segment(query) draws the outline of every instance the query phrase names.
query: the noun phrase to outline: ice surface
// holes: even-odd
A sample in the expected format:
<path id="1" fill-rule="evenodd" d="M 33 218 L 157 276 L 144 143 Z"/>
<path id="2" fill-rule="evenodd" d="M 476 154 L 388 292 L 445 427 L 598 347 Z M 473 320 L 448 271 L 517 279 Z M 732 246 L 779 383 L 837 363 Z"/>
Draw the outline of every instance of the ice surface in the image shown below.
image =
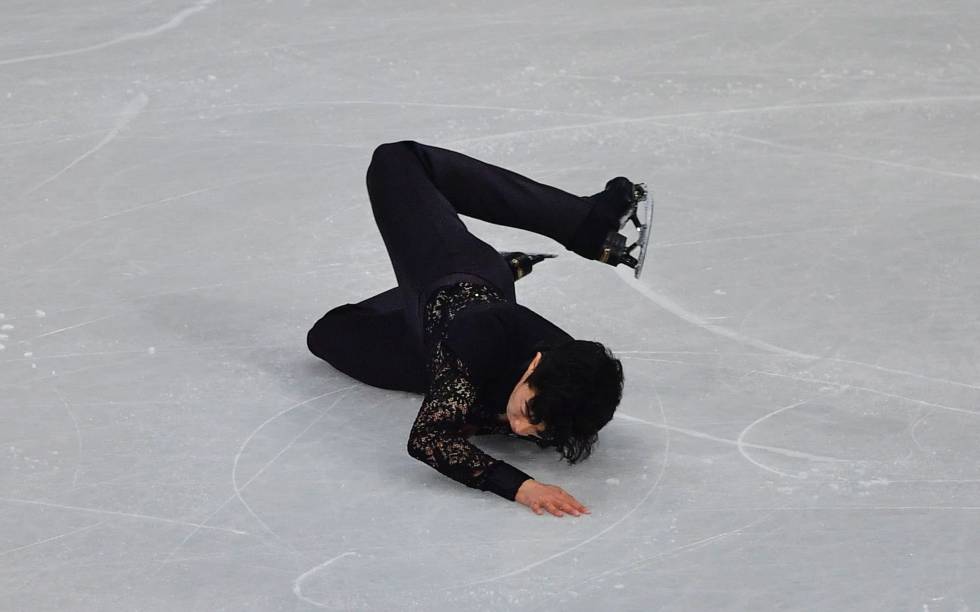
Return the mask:
<path id="1" fill-rule="evenodd" d="M 108 1 L 13 1 L 0 8 L 0 295 L 6 350 L 0 352 L 0 607 L 4 610 L 908 610 L 980 610 L 980 63 L 980 15 L 974 2 L 496 2 Z M 406 138 L 451 147 L 585 195 L 619 174 L 647 182 L 658 205 L 644 278 L 565 254 L 518 284 L 519 299 L 576 335 L 605 341 L 624 358 L 628 391 L 591 460 L 571 468 L 523 442 L 488 439 L 484 449 L 572 492 L 594 511 L 590 517 L 556 519 L 458 485 L 407 456 L 405 444 L 420 398 L 362 386 L 306 353 L 304 332 L 327 309 L 386 289 L 394 280 L 368 207 L 363 174 L 376 144 Z M 471 230 L 503 250 L 562 250 L 546 238 L 468 220 Z"/>

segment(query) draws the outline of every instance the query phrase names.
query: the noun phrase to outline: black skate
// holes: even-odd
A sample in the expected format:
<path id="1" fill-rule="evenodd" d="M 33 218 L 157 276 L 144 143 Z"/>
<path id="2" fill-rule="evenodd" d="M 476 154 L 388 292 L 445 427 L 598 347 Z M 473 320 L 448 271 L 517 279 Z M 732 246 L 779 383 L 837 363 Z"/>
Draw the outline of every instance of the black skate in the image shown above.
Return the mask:
<path id="1" fill-rule="evenodd" d="M 627 237 L 614 230 L 607 234 L 597 260 L 615 266 L 622 264 L 634 269 L 634 276 L 638 279 L 641 275 L 648 248 L 653 211 L 653 202 L 644 183 L 632 184 L 632 191 L 629 207 L 619 220 L 619 230 L 624 229 L 628 221 L 632 221 L 638 233 L 638 237 L 634 243 L 627 246 Z"/>
<path id="2" fill-rule="evenodd" d="M 534 264 L 538 263 L 548 258 L 553 258 L 557 256 L 553 254 L 527 253 L 518 252 L 500 252 L 501 256 L 506 260 L 512 271 L 515 281 L 524 277 L 531 273 Z"/>
<path id="3" fill-rule="evenodd" d="M 613 266 L 622 264 L 634 269 L 635 276 L 639 278 L 645 258 L 652 219 L 653 204 L 643 183 L 634 184 L 625 177 L 617 177 L 607 182 L 605 190 L 587 198 L 592 204 L 591 209 L 572 237 L 568 245 L 569 249 L 586 258 L 598 260 Z M 626 236 L 620 233 L 629 221 L 633 222 L 638 234 L 636 241 L 628 245 Z"/>

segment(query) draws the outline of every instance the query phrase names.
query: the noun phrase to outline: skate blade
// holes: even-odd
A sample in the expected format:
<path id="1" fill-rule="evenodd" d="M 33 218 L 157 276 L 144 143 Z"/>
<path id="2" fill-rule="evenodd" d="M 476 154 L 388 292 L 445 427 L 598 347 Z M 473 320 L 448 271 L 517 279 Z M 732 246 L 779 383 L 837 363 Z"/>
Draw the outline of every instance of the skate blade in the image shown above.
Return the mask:
<path id="1" fill-rule="evenodd" d="M 654 206 L 654 202 L 645 184 L 641 183 L 637 185 L 643 188 L 643 198 L 638 204 L 637 212 L 642 211 L 643 215 L 639 228 L 639 236 L 636 243 L 640 250 L 639 256 L 637 258 L 638 263 L 634 269 L 634 278 L 639 279 L 643 270 L 647 253 L 652 224 Z"/>

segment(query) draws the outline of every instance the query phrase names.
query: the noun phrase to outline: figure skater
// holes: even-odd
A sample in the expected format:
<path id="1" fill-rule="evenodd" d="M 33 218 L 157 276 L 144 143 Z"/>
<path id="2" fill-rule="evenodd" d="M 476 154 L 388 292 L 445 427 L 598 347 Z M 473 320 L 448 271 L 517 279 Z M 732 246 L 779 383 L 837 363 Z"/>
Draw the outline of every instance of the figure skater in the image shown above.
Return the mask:
<path id="1" fill-rule="evenodd" d="M 373 213 L 395 272 L 398 286 L 357 304 L 344 304 L 326 313 L 308 333 L 308 349 L 341 372 L 373 386 L 425 394 L 407 441 L 408 454 L 467 486 L 491 492 L 529 507 L 534 513 L 577 516 L 590 510 L 560 487 L 539 482 L 512 465 L 489 456 L 468 440 L 473 435 L 505 434 L 534 441 L 541 447 L 554 447 L 571 465 L 588 457 L 602 427 L 611 420 L 623 394 L 622 364 L 599 342 L 577 340 L 535 312 L 516 303 L 514 283 L 547 255 L 501 253 L 469 232 L 458 214 L 546 235 L 582 257 L 641 268 L 645 241 L 638 262 L 620 231 L 631 218 L 643 234 L 637 215 L 637 203 L 646 200 L 644 187 L 621 177 L 610 180 L 603 191 L 588 197 L 577 196 L 454 151 L 405 140 L 376 147 L 365 178 Z"/>

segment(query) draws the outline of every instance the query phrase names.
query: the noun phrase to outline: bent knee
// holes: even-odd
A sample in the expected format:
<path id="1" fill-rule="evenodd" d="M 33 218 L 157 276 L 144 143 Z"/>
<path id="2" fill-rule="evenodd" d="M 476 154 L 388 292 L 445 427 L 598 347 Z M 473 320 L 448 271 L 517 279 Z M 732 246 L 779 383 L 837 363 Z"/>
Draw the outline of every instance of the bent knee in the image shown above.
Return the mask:
<path id="1" fill-rule="evenodd" d="M 343 327 L 343 318 L 340 311 L 350 307 L 350 304 L 344 304 L 333 309 L 320 318 L 307 333 L 307 346 L 311 353 L 319 358 L 332 363 L 335 359 L 336 353 L 341 343 L 341 331 Z"/>
<path id="2" fill-rule="evenodd" d="M 401 140 L 392 142 L 384 143 L 376 147 L 373 152 L 367 173 L 369 182 L 373 174 L 381 170 L 403 163 L 407 156 L 414 155 L 414 148 L 418 146 L 418 142 L 411 140 Z"/>
<path id="3" fill-rule="evenodd" d="M 372 156 L 372 162 L 379 161 L 384 161 L 391 157 L 397 156 L 403 154 L 405 150 L 409 150 L 419 145 L 415 140 L 399 140 L 380 144 L 374 150 Z"/>

